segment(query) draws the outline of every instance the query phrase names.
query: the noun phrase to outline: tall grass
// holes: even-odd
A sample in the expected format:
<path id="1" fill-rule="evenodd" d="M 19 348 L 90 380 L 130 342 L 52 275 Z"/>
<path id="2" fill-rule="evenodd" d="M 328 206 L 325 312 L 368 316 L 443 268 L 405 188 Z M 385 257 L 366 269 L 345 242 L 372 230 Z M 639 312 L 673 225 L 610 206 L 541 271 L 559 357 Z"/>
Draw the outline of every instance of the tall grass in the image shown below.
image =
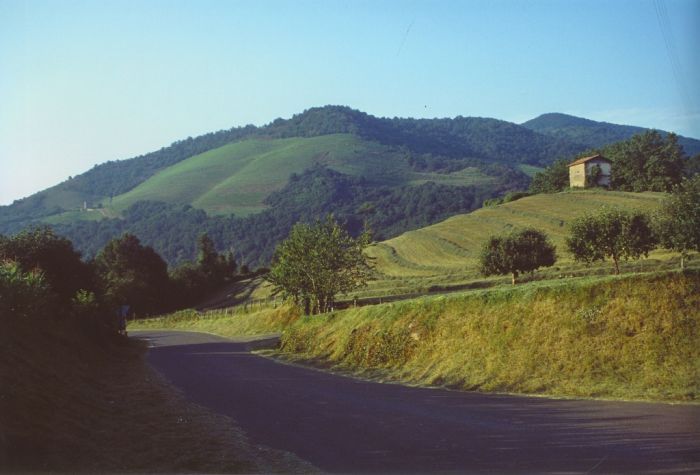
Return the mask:
<path id="1" fill-rule="evenodd" d="M 283 334 L 282 351 L 342 368 L 413 383 L 442 385 L 460 389 L 580 396 L 667 400 L 697 400 L 700 382 L 700 273 L 695 271 L 682 274 L 676 272 L 622 278 L 592 277 L 556 282 L 535 282 L 518 287 L 474 292 L 458 296 L 426 298 L 350 310 L 330 315 L 300 319 Z"/>
<path id="2" fill-rule="evenodd" d="M 700 390 L 700 270 L 689 270 L 684 273 L 673 271 L 622 276 L 596 276 L 536 281 L 514 287 L 505 286 L 349 309 L 319 316 L 303 317 L 292 306 L 231 314 L 221 312 L 205 316 L 194 313 L 182 313 L 135 323 L 129 328 L 175 328 L 210 332 L 227 336 L 282 332 L 281 356 L 367 376 L 422 385 L 440 385 L 458 389 L 554 395 L 680 401 L 697 401 Z"/>
<path id="3" fill-rule="evenodd" d="M 299 310 L 289 305 L 275 307 L 270 305 L 257 307 L 237 307 L 233 309 L 216 310 L 203 313 L 192 310 L 185 310 L 159 317 L 141 320 L 136 320 L 129 323 L 128 330 L 161 329 L 177 329 L 212 333 L 228 337 L 248 336 L 274 333 L 278 333 L 289 327 L 299 316 Z"/>

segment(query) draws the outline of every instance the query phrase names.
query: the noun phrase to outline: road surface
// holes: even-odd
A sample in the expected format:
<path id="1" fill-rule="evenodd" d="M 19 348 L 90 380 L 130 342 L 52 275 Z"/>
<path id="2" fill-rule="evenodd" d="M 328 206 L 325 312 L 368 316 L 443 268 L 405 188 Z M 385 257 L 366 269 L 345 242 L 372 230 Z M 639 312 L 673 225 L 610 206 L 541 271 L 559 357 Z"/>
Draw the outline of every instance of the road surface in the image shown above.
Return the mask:
<path id="1" fill-rule="evenodd" d="M 200 333 L 165 331 L 142 331 L 131 333 L 150 340 L 149 362 L 193 401 L 235 419 L 255 443 L 292 452 L 327 472 L 565 472 L 570 473 L 655 472 L 700 473 L 700 406 L 550 399 L 464 392 L 369 382 L 280 362 L 249 353 L 249 344 Z"/>

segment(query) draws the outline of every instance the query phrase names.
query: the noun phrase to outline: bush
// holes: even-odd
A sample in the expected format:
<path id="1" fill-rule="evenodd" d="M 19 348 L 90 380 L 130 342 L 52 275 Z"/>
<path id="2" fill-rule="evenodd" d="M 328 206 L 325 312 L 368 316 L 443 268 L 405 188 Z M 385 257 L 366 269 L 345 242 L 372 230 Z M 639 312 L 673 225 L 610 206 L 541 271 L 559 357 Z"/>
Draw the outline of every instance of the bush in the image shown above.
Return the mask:
<path id="1" fill-rule="evenodd" d="M 53 302 L 49 288 L 42 273 L 36 270 L 28 272 L 24 272 L 16 261 L 5 260 L 0 263 L 0 318 L 42 318 L 48 310 Z"/>

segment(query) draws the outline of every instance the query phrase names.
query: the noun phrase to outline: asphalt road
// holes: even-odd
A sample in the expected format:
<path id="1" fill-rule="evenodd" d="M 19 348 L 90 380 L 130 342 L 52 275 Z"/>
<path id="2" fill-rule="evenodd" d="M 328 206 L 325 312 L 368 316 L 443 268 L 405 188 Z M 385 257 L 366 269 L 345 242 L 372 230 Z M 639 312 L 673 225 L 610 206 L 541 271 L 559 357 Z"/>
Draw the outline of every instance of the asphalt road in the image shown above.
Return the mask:
<path id="1" fill-rule="evenodd" d="M 149 362 L 195 402 L 236 419 L 254 443 L 292 452 L 327 472 L 553 472 L 562 473 L 677 472 L 700 473 L 700 406 L 550 399 L 473 393 L 369 382 L 284 363 L 251 354 L 248 344 L 200 333 L 153 331 L 132 333 L 150 340 Z"/>

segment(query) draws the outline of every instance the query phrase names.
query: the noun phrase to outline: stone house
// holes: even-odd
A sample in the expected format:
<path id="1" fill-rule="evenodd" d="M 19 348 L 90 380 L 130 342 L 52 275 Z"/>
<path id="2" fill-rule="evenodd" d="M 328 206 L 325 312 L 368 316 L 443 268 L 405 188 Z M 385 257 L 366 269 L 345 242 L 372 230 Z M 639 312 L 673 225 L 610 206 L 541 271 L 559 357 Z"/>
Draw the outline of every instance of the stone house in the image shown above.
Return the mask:
<path id="1" fill-rule="evenodd" d="M 611 168 L 612 162 L 608 159 L 598 154 L 592 156 L 580 158 L 568 165 L 569 169 L 569 173 L 570 187 L 610 186 L 610 180 Z"/>

